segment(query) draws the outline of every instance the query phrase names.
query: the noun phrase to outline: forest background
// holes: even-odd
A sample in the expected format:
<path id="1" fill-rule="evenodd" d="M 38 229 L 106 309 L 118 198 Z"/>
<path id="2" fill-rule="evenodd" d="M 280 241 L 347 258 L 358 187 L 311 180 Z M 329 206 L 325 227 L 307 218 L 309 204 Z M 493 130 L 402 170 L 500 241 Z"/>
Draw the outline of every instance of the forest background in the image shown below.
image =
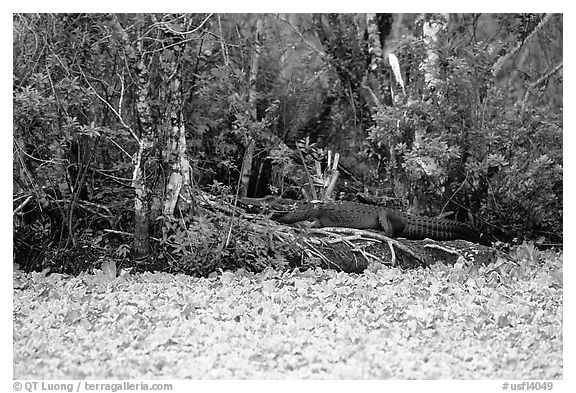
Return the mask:
<path id="1" fill-rule="evenodd" d="M 469 223 L 493 241 L 516 242 L 531 240 L 543 247 L 563 244 L 563 189 L 562 123 L 563 113 L 563 16 L 556 14 L 15 14 L 13 20 L 13 175 L 14 243 L 16 260 L 27 269 L 41 270 L 48 266 L 66 273 L 98 265 L 108 257 L 125 264 L 152 256 L 172 270 L 202 274 L 248 261 L 257 268 L 286 262 L 268 254 L 231 221 L 202 212 L 207 195 L 232 203 L 239 197 L 275 194 L 301 199 L 306 177 L 302 166 L 325 161 L 329 150 L 340 153 L 338 198 L 350 198 L 358 194 L 397 204 L 414 213 L 446 216 Z"/>

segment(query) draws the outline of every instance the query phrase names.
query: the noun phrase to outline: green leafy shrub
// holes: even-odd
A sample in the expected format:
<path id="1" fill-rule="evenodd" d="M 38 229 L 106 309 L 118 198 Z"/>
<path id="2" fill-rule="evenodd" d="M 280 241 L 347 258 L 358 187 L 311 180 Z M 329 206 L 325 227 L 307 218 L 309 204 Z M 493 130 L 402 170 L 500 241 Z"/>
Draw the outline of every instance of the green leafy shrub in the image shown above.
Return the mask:
<path id="1" fill-rule="evenodd" d="M 515 238 L 538 239 L 555 242 L 562 242 L 562 113 L 534 106 L 529 101 L 523 104 L 511 105 L 501 88 L 490 85 L 492 64 L 496 61 L 496 56 L 476 45 L 470 52 L 458 57 L 442 52 L 439 62 L 444 72 L 433 90 L 423 96 L 416 81 L 393 107 L 382 108 L 374 117 L 374 124 L 369 130 L 366 149 L 370 157 L 381 162 L 379 175 L 387 183 L 399 178 L 409 187 L 400 190 L 404 196 L 418 201 L 421 209 L 436 213 L 446 210 L 455 211 L 459 220 L 470 220 L 485 233 L 504 241 L 510 241 Z"/>
<path id="2" fill-rule="evenodd" d="M 217 219 L 205 216 L 198 216 L 191 218 L 179 218 L 162 216 L 161 235 L 158 252 L 158 259 L 166 262 L 172 271 L 201 276 L 206 276 L 211 273 L 219 270 L 244 268 L 254 271 L 263 271 L 266 267 L 283 268 L 288 264 L 280 251 L 270 247 L 268 236 L 257 236 L 253 233 L 237 227 L 232 218 L 223 216 Z M 231 224 L 235 226 L 230 234 L 229 228 Z"/>

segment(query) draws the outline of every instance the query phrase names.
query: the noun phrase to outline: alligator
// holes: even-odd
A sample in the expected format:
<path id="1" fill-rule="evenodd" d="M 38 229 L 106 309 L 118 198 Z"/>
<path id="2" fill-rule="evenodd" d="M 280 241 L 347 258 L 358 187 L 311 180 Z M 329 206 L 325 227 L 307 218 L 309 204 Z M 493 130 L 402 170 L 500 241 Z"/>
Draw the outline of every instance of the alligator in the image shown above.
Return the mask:
<path id="1" fill-rule="evenodd" d="M 300 201 L 269 196 L 264 198 L 245 198 L 240 201 L 242 205 L 260 212 L 272 213 L 271 219 L 284 224 L 291 224 L 303 221 L 314 221 L 313 227 L 344 227 L 358 229 L 369 229 L 383 231 L 386 236 L 394 238 L 400 237 L 412 240 L 421 240 L 427 238 L 435 240 L 446 240 L 461 239 L 473 242 L 479 243 L 479 236 L 469 225 L 455 221 L 412 215 L 385 206 L 343 201 Z"/>

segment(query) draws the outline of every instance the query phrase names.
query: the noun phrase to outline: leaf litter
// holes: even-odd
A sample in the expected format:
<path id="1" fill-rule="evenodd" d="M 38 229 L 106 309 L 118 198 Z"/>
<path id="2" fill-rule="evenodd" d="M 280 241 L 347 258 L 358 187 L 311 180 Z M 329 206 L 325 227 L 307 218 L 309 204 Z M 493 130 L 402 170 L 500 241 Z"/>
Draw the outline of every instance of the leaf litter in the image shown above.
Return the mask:
<path id="1" fill-rule="evenodd" d="M 247 271 L 225 272 L 210 279 L 164 273 L 116 274 L 114 266 L 106 265 L 105 270 L 76 277 L 54 274 L 14 272 L 14 379 L 115 378 L 278 378 L 513 379 L 559 379 L 563 377 L 562 296 L 561 255 L 528 269 L 504 264 L 480 267 L 434 265 L 430 269 L 402 270 L 394 268 L 376 268 L 357 275 L 319 269 L 304 271 L 276 271 L 270 268 L 256 275 Z"/>

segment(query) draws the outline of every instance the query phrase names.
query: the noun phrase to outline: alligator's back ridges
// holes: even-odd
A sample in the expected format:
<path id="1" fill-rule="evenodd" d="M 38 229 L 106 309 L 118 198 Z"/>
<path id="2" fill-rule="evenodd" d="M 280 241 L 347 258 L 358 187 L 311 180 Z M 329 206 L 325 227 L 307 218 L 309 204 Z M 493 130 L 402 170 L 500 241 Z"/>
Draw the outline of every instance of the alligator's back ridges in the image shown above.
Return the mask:
<path id="1" fill-rule="evenodd" d="M 462 239 L 474 242 L 478 242 L 478 237 L 474 230 L 468 225 L 456 221 L 417 216 L 413 216 L 403 213 L 406 224 L 403 233 L 399 235 L 413 240 L 419 240 L 427 238 L 439 240 L 445 240 Z"/>
<path id="2" fill-rule="evenodd" d="M 315 207 L 317 219 L 320 225 L 323 226 L 349 227 L 359 229 L 383 229 L 379 222 L 379 214 L 383 211 L 384 207 L 373 205 L 368 205 L 356 202 L 339 201 L 337 202 L 328 202 L 320 203 Z"/>

